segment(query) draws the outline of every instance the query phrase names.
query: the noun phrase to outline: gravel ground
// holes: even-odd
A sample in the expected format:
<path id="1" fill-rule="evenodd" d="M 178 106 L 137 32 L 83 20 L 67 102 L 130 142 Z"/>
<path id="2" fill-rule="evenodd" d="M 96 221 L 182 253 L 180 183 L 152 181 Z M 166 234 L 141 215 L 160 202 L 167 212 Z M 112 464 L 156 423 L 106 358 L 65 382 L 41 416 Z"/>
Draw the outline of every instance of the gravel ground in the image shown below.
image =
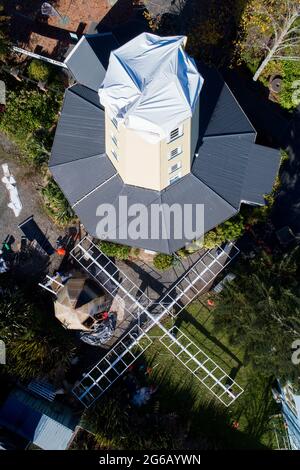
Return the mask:
<path id="1" fill-rule="evenodd" d="M 18 247 L 22 233 L 18 226 L 23 221 L 28 217 L 33 215 L 36 222 L 54 247 L 57 236 L 63 232 L 57 228 L 46 214 L 43 209 L 41 202 L 41 196 L 39 190 L 41 186 L 41 180 L 39 175 L 35 174 L 33 170 L 29 170 L 18 163 L 16 147 L 4 136 L 0 132 L 0 226 L 0 244 L 8 235 L 12 235 L 16 240 L 13 248 L 15 251 Z M 23 206 L 20 216 L 16 217 L 11 209 L 7 207 L 9 200 L 8 193 L 5 186 L 2 182 L 3 171 L 1 165 L 7 163 L 11 172 L 16 179 L 19 195 Z"/>

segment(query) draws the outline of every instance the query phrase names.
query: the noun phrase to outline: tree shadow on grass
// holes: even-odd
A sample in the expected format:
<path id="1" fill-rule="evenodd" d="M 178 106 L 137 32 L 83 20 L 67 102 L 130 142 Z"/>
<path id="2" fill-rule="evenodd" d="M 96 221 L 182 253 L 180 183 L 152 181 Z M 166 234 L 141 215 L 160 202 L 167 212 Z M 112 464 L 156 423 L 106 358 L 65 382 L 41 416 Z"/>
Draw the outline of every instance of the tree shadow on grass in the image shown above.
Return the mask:
<path id="1" fill-rule="evenodd" d="M 239 358 L 226 346 L 216 337 L 197 320 L 196 320 L 194 316 L 189 313 L 189 311 L 184 309 L 181 313 L 179 317 L 176 318 L 175 325 L 178 328 L 180 328 L 182 324 L 186 322 L 196 328 L 197 331 L 204 335 L 207 340 L 212 342 L 216 346 L 220 349 L 220 355 L 216 354 L 216 352 L 211 350 L 205 343 L 205 347 L 206 351 L 210 352 L 221 361 L 228 366 L 230 366 L 224 358 L 223 353 L 237 363 L 235 369 L 237 369 L 235 376 L 239 368 L 243 365 Z M 189 332 L 190 338 L 192 336 Z"/>
<path id="2" fill-rule="evenodd" d="M 204 394 L 192 383 L 193 379 L 190 375 L 186 380 L 181 380 L 183 376 L 177 377 L 176 382 L 170 374 L 171 369 L 167 366 L 163 369 L 155 368 L 151 374 L 146 376 L 141 372 L 140 365 L 154 366 L 159 360 L 159 355 L 156 351 L 150 359 L 141 358 L 134 368 L 122 380 L 115 384 L 111 392 L 102 397 L 100 401 L 87 410 L 83 418 L 84 427 L 93 431 L 98 438 L 98 442 L 112 443 L 112 448 L 136 450 L 154 449 L 183 450 L 260 449 L 264 448 L 259 439 L 233 428 L 231 415 L 226 408 L 222 406 L 211 397 Z M 135 389 L 134 384 L 138 387 L 155 385 L 156 390 L 148 403 L 138 408 L 132 405 L 132 398 Z M 118 419 L 111 419 L 114 415 Z"/>

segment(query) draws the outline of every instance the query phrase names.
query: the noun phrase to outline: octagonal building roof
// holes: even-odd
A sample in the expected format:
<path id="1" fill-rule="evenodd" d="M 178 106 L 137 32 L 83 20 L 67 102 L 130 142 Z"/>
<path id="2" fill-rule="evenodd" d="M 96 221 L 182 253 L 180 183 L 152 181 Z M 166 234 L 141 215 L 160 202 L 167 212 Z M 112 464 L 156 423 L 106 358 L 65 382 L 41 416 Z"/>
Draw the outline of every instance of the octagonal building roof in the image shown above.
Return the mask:
<path id="1" fill-rule="evenodd" d="M 161 208 L 162 216 L 157 222 L 161 233 L 167 218 L 166 208 L 174 204 L 204 204 L 204 232 L 207 232 L 239 212 L 241 203 L 260 205 L 265 204 L 264 195 L 271 192 L 278 170 L 280 158 L 280 151 L 256 144 L 256 131 L 226 83 L 217 71 L 200 63 L 196 65 L 183 51 L 184 37 L 162 38 L 153 35 L 143 34 L 116 50 L 114 41 L 109 37 L 112 48 L 106 74 L 101 84 L 94 77 L 92 84 L 90 70 L 99 69 L 99 62 L 105 63 L 100 54 L 102 41 L 107 45 L 108 36 L 94 35 L 92 41 L 85 39 L 73 49 L 71 59 L 66 58 L 66 63 L 77 80 L 76 84 L 66 90 L 60 118 L 57 127 L 49 163 L 50 171 L 89 234 L 98 238 L 103 238 L 97 229 L 97 209 L 100 204 L 108 203 L 114 206 L 118 217 L 119 207 L 117 203 L 120 196 L 126 196 L 129 204 L 143 204 L 148 208 L 157 203 Z M 106 152 L 106 133 L 105 116 L 108 109 L 127 125 L 132 126 L 139 132 L 159 137 L 169 131 L 166 116 L 174 122 L 180 119 L 176 113 L 177 105 L 179 112 L 191 114 L 191 163 L 190 172 L 162 190 L 155 190 L 125 183 Z M 111 241 L 164 253 L 173 253 L 190 241 L 183 236 L 180 240 L 174 237 L 154 239 L 121 239 L 113 233 L 102 235 Z M 156 104 L 149 90 L 156 89 L 158 98 L 160 81 L 162 85 L 162 100 L 170 95 L 170 104 L 166 98 L 163 107 L 159 98 L 160 113 L 156 111 Z M 203 235 L 202 227 L 196 227 L 196 234 Z M 98 53 L 86 53 L 89 46 Z M 170 91 L 175 85 L 176 89 L 172 100 Z M 142 66 L 141 57 L 147 58 Z M 173 225 L 179 222 L 172 220 Z M 171 226 L 171 234 L 175 232 Z"/>

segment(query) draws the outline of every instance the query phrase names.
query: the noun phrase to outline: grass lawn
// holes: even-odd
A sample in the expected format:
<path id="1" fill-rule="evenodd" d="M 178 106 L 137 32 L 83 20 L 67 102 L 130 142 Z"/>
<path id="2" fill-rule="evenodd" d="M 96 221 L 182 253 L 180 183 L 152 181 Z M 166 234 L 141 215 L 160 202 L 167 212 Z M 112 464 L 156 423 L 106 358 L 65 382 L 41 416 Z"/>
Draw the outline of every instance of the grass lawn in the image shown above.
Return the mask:
<path id="1" fill-rule="evenodd" d="M 206 437 L 222 447 L 231 448 L 259 448 L 264 446 L 275 448 L 276 444 L 273 429 L 270 417 L 278 412 L 271 393 L 271 381 L 267 378 L 258 376 L 249 365 L 245 366 L 243 362 L 243 348 L 237 349 L 229 345 L 226 336 L 214 335 L 213 320 L 214 310 L 206 306 L 205 297 L 203 297 L 195 302 L 175 320 L 167 319 L 165 325 L 169 327 L 174 324 L 186 334 L 212 359 L 243 387 L 245 391 L 232 405 L 227 408 L 223 405 L 175 358 L 167 350 L 157 339 L 146 351 L 144 357 L 148 365 L 151 364 L 153 371 L 150 377 L 151 381 L 159 386 L 157 396 L 162 410 L 169 412 L 175 411 L 183 416 L 189 417 L 192 434 Z M 154 328 L 151 332 L 151 336 L 160 336 L 160 328 Z M 238 422 L 238 430 L 233 429 L 232 422 Z"/>

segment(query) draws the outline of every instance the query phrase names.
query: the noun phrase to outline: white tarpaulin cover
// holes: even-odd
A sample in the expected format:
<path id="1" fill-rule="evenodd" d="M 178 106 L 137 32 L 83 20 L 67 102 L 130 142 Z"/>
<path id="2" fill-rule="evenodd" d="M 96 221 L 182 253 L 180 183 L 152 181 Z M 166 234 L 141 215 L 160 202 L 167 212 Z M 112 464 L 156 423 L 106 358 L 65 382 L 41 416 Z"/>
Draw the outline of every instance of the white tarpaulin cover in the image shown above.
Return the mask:
<path id="1" fill-rule="evenodd" d="M 143 33 L 111 53 L 107 72 L 99 93 L 101 104 L 119 121 L 124 121 L 126 127 L 142 132 L 149 140 L 156 140 L 167 137 L 172 130 L 186 119 L 191 117 L 203 84 L 203 79 L 199 73 L 193 60 L 184 51 L 185 36 L 162 37 L 147 33 Z"/>

